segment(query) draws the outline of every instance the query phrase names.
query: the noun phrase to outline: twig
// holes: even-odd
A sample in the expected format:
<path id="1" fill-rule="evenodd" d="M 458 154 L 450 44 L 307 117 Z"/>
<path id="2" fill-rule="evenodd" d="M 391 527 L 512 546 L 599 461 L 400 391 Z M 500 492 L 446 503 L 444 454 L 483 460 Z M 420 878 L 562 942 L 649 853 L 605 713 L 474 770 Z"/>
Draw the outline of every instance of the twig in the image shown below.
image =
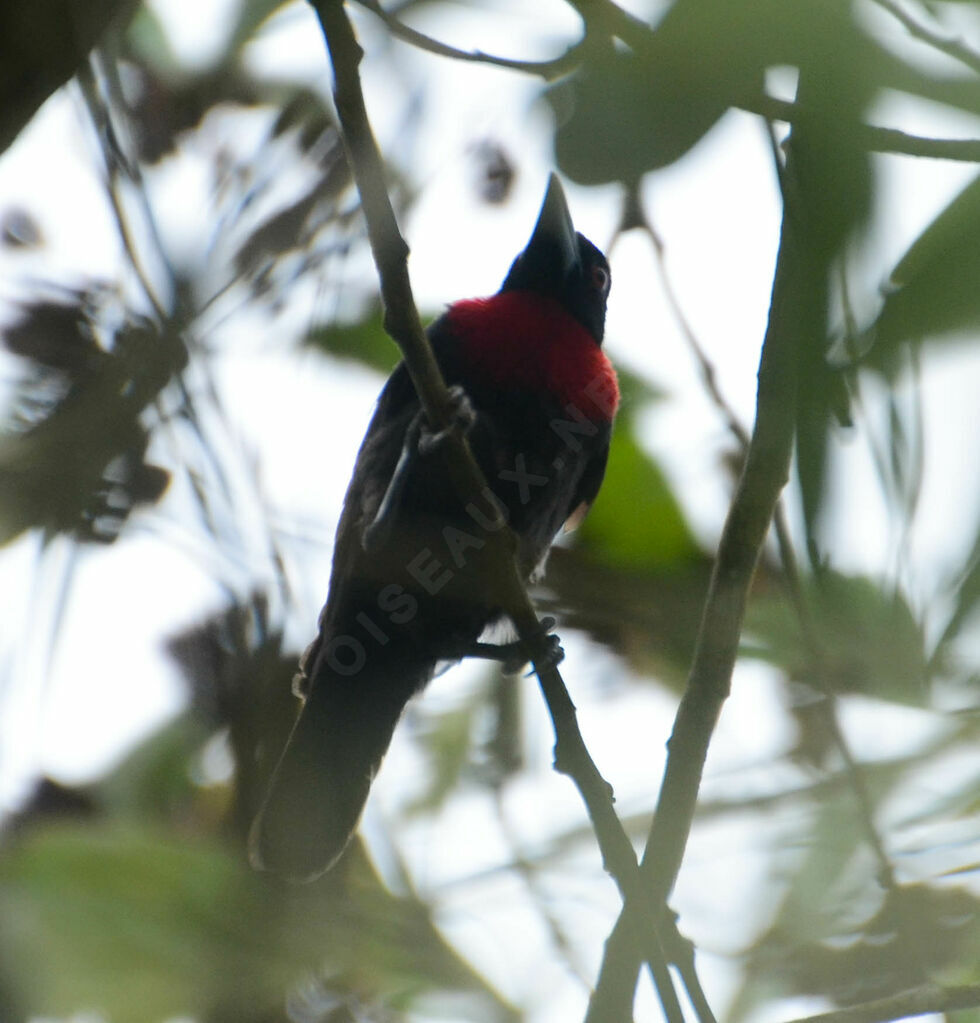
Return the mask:
<path id="1" fill-rule="evenodd" d="M 794 213 L 796 195 L 784 194 L 784 211 L 768 325 L 760 363 L 756 422 L 739 484 L 725 523 L 703 613 L 690 674 L 669 741 L 666 770 L 641 867 L 650 895 L 657 905 L 664 905 L 675 882 L 691 827 L 708 747 L 722 707 L 729 692 L 748 592 L 778 498 L 788 476 L 794 438 L 799 345 L 812 338 L 816 324 L 822 323 L 820 275 L 824 269 L 813 265 Z M 639 959 L 634 943 L 639 905 L 628 902 L 608 939 L 587 1023 L 613 1023 L 628 1014 L 634 993 Z"/>
<path id="2" fill-rule="evenodd" d="M 859 808 L 866 839 L 878 864 L 878 880 L 883 888 L 893 889 L 896 885 L 893 867 L 874 822 L 873 804 L 862 768 L 855 759 L 840 724 L 834 694 L 823 689 L 823 718 L 844 764 L 845 773 Z M 783 509 L 780 503 L 774 515 L 774 522 L 786 586 L 795 609 L 802 633 L 803 641 L 814 670 L 814 677 L 821 682 L 828 677 L 825 651 L 814 630 L 809 608 L 805 600 L 798 567 Z"/>
<path id="3" fill-rule="evenodd" d="M 980 139 L 944 139 L 919 136 L 893 129 L 860 123 L 852 126 L 858 145 L 871 152 L 882 152 L 928 158 L 980 163 Z M 763 94 L 740 103 L 739 108 L 747 112 L 758 114 L 768 119 L 797 125 L 806 122 L 807 111 L 797 103 Z"/>
<path id="4" fill-rule="evenodd" d="M 422 327 L 414 300 L 407 268 L 407 245 L 399 232 L 385 184 L 383 165 L 369 122 L 360 83 L 359 64 L 364 54 L 355 38 L 341 0 L 311 0 L 324 35 L 334 71 L 334 97 L 344 141 L 362 203 L 371 247 L 379 274 L 386 330 L 400 347 L 423 409 L 434 430 L 446 430 L 449 439 L 445 448 L 447 471 L 462 500 L 478 500 L 486 491 L 486 482 L 463 434 L 450 428 L 450 396 Z M 540 657 L 532 661 L 555 728 L 555 769 L 568 775 L 580 791 L 594 828 L 605 868 L 615 879 L 625 899 L 649 908 L 653 905 L 644 898 L 633 847 L 614 809 L 610 785 L 603 779 L 589 753 L 578 726 L 574 704 L 556 667 Z M 536 649 L 541 630 L 538 618 L 516 566 L 514 535 L 505 527 L 488 535 L 488 541 L 500 544 L 501 603 L 520 637 Z M 655 929 L 656 913 L 646 912 L 641 926 L 642 940 L 667 1017 L 671 1020 L 684 1020 Z"/>
<path id="5" fill-rule="evenodd" d="M 663 242 L 637 199 L 632 208 L 655 250 L 660 279 L 671 309 L 685 339 L 700 368 L 703 383 L 711 399 L 725 420 L 744 457 L 750 445 L 749 434 L 720 390 L 714 368 L 704 351 L 682 309 L 667 274 Z M 826 720 L 835 744 L 840 754 L 860 809 L 866 837 L 878 863 L 879 882 L 886 888 L 894 887 L 894 870 L 874 823 L 871 798 L 860 766 L 855 760 L 840 725 L 832 692 L 823 691 L 826 702 Z M 804 596 L 798 565 L 788 527 L 783 502 L 778 500 L 773 515 L 773 523 L 787 590 L 794 607 L 816 679 L 826 679 L 826 656 L 813 628 L 812 618 Z M 774 158 L 778 164 L 779 153 L 774 145 Z"/>
<path id="6" fill-rule="evenodd" d="M 603 31 L 622 39 L 631 45 L 640 45 L 654 35 L 652 27 L 607 0 L 568 0 L 585 20 L 587 32 L 558 57 L 542 61 L 530 61 L 501 57 L 476 50 L 463 50 L 434 39 L 408 26 L 382 7 L 378 0 L 355 0 L 363 7 L 378 16 L 395 36 L 430 53 L 452 59 L 509 69 L 551 81 L 573 71 L 582 64 L 591 38 Z M 858 144 L 869 151 L 966 162 L 980 162 L 980 140 L 931 138 L 868 124 L 858 124 L 854 128 Z M 740 109 L 774 120 L 797 124 L 807 113 L 793 102 L 763 94 L 737 104 Z M 961 43 L 934 36 L 927 39 L 935 46 L 980 70 L 980 56 Z M 900 18 L 898 8 L 889 0 L 874 0 Z"/>
<path id="7" fill-rule="evenodd" d="M 912 36 L 928 44 L 933 48 L 960 62 L 975 71 L 980 72 L 980 53 L 972 48 L 961 39 L 946 35 L 920 22 L 894 0 L 872 0 L 900 22 Z"/>
<path id="8" fill-rule="evenodd" d="M 190 349 L 195 340 L 186 327 L 194 317 L 182 297 L 178 281 L 163 244 L 139 162 L 128 155 L 116 126 L 115 109 L 121 109 L 121 90 L 115 61 L 100 53 L 94 53 L 79 67 L 77 75 L 83 98 L 101 147 L 104 165 L 104 187 L 124 251 L 145 299 L 150 306 L 161 334 L 178 334 L 181 343 Z M 209 438 L 187 379 L 186 369 L 174 365 L 173 379 L 181 398 L 181 413 L 189 423 L 229 508 L 235 504 L 230 479 Z M 165 276 L 163 288 L 155 288 L 139 251 L 128 214 L 122 200 L 121 189 L 125 183 L 129 185 L 142 213 L 142 225 L 154 248 L 157 266 Z M 259 481 L 251 470 L 246 475 L 266 525 L 266 538 L 277 584 L 284 599 L 288 597 L 289 583 Z M 250 465 L 238 438 L 231 429 L 207 360 L 201 359 L 198 367 L 209 401 L 244 462 Z M 215 537 L 221 533 L 221 524 L 212 499 L 197 473 L 185 464 L 188 480 L 207 527 Z M 179 442 L 171 432 L 170 441 L 177 461 L 186 463 L 179 450 Z M 161 425 L 168 425 L 168 416 L 157 399 L 156 405 Z M 233 599 L 236 595 L 230 585 L 224 583 L 224 588 Z"/>
<path id="9" fill-rule="evenodd" d="M 98 137 L 105 163 L 105 192 L 110 204 L 123 248 L 146 300 L 151 306 L 159 324 L 166 324 L 171 318 L 157 294 L 139 254 L 127 217 L 123 209 L 118 188 L 120 168 L 125 167 L 129 177 L 133 178 L 133 171 L 123 153 L 107 104 L 100 95 L 92 65 L 87 59 L 78 66 L 77 77 L 85 105 Z"/>
<path id="10" fill-rule="evenodd" d="M 644 210 L 638 195 L 632 204 L 640 219 L 639 225 L 649 238 L 654 250 L 661 286 L 671 312 L 698 366 L 704 386 L 710 398 L 724 419 L 730 431 L 743 452 L 748 449 L 751 437 L 718 386 L 716 369 L 705 352 L 686 315 L 674 288 L 667 269 L 665 248 L 662 239 Z"/>
<path id="11" fill-rule="evenodd" d="M 927 985 L 890 996 L 842 1009 L 798 1019 L 791 1023 L 880 1023 L 928 1014 L 941 1014 L 980 1006 L 980 985 L 950 987 L 946 988 L 933 985 Z"/>
<path id="12" fill-rule="evenodd" d="M 479 50 L 467 51 L 446 44 L 410 27 L 380 5 L 379 0 L 354 0 L 361 6 L 370 11 L 382 20 L 393 36 L 433 54 L 465 62 L 478 63 L 534 75 L 547 81 L 551 81 L 571 71 L 581 63 L 582 52 L 587 42 L 586 36 L 569 47 L 563 54 L 549 60 L 531 61 L 496 56 Z"/>

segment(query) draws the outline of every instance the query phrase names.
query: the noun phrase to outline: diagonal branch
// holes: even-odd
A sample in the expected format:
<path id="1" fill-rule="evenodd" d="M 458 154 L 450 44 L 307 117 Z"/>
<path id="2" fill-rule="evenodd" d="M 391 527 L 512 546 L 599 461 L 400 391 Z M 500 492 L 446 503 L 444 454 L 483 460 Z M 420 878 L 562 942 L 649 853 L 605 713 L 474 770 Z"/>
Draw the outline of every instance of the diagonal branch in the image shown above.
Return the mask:
<path id="1" fill-rule="evenodd" d="M 407 266 L 408 247 L 399 232 L 386 187 L 382 160 L 371 129 L 360 84 L 359 65 L 363 55 L 341 0 L 311 0 L 323 31 L 334 72 L 334 98 L 351 169 L 360 194 L 372 251 L 379 275 L 387 331 L 400 347 L 423 409 L 433 430 L 447 432 L 446 463 L 450 478 L 463 501 L 479 501 L 488 491 L 487 483 L 472 454 L 464 434 L 452 429 L 450 396 L 423 329 L 413 297 Z M 641 940 L 668 1020 L 684 1020 L 667 967 L 651 904 L 645 897 L 634 849 L 613 807 L 612 790 L 592 760 L 578 726 L 575 707 L 557 668 L 539 654 L 533 662 L 555 729 L 555 768 L 575 782 L 585 803 L 607 871 L 614 877 L 625 900 L 647 907 L 641 927 Z M 505 526 L 488 534 L 488 543 L 497 543 L 501 568 L 502 604 L 522 640 L 533 650 L 540 650 L 541 625 L 516 566 L 514 534 Z"/>
<path id="2" fill-rule="evenodd" d="M 756 420 L 741 477 L 722 534 L 702 618 L 692 666 L 669 741 L 666 770 L 641 867 L 649 899 L 663 908 L 677 877 L 691 827 L 708 748 L 724 701 L 728 696 L 748 594 L 756 566 L 780 494 L 788 478 L 795 428 L 800 343 L 813 340 L 814 325 L 821 323 L 821 287 L 813 285 L 822 271 L 809 253 L 800 229 L 805 221 L 796 207 L 798 196 L 792 190 L 784 198 L 784 213 L 767 329 L 760 362 Z M 586 1019 L 588 1023 L 611 1023 L 628 1017 L 633 1000 L 639 963 L 636 939 L 644 906 L 628 901 L 607 941 L 598 983 Z"/>
<path id="3" fill-rule="evenodd" d="M 878 877 L 884 887 L 894 887 L 894 871 L 874 821 L 872 802 L 861 765 L 856 761 L 839 721 L 833 693 L 827 683 L 827 656 L 824 646 L 816 632 L 804 592 L 799 568 L 790 537 L 783 502 L 779 500 L 774 510 L 773 524 L 781 561 L 785 586 L 797 617 L 816 679 L 821 682 L 825 706 L 824 720 L 845 765 L 847 775 L 861 814 L 867 842 L 878 863 Z M 639 196 L 633 195 L 631 215 L 649 238 L 654 249 L 662 288 L 682 334 L 698 365 L 705 389 L 725 421 L 739 448 L 739 456 L 744 459 L 749 447 L 751 437 L 719 387 L 715 370 L 696 336 L 672 286 L 666 266 L 664 243 L 642 206 Z M 774 156 L 779 157 L 774 143 Z"/>
<path id="4" fill-rule="evenodd" d="M 967 138 L 963 139 L 936 138 L 914 135 L 900 130 L 860 123 L 852 126 L 858 144 L 870 152 L 878 152 L 919 157 L 976 163 L 980 162 L 980 140 Z M 764 93 L 740 102 L 739 108 L 747 112 L 757 114 L 768 119 L 798 125 L 806 120 L 807 112 L 799 103 L 780 99 Z"/>
<path id="5" fill-rule="evenodd" d="M 937 985 L 927 985 L 890 996 L 797 1020 L 793 1023 L 881 1023 L 929 1014 L 946 1015 L 957 1010 L 980 1007 L 980 985 L 967 985 L 955 987 L 941 987 Z"/>

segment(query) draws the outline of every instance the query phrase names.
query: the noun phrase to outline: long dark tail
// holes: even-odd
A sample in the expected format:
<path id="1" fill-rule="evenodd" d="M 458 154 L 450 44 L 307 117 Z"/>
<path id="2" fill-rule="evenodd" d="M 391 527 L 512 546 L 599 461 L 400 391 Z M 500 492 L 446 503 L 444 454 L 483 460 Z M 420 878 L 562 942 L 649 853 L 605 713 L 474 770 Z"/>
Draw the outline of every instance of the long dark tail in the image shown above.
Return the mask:
<path id="1" fill-rule="evenodd" d="M 342 854 L 357 827 L 373 779 L 388 748 L 395 727 L 407 700 L 427 682 L 432 666 L 411 656 L 399 657 L 395 651 L 384 650 L 385 656 L 373 658 L 357 673 L 346 678 L 323 667 L 312 680 L 311 689 L 271 780 L 266 797 L 253 825 L 249 840 L 249 855 L 254 867 L 280 873 L 294 880 L 312 880 L 330 868 Z"/>

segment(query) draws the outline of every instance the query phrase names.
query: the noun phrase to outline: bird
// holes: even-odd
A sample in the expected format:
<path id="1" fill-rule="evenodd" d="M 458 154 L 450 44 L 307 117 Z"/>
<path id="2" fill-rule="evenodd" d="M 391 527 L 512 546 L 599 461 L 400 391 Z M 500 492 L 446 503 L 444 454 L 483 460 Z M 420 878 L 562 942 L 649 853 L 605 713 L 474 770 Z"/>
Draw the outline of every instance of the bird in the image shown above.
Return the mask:
<path id="1" fill-rule="evenodd" d="M 597 496 L 605 472 L 619 393 L 616 373 L 602 346 L 611 276 L 606 256 L 574 227 L 560 179 L 552 173 L 530 240 L 512 263 L 496 295 L 453 302 L 426 330 L 433 353 L 454 398 L 454 425 L 463 431 L 488 484 L 478 500 L 464 501 L 456 491 L 440 448 L 445 438 L 430 430 L 404 361 L 397 366 L 385 384 L 356 459 L 337 530 L 328 595 L 315 638 L 303 656 L 293 685 L 302 705 L 249 833 L 251 865 L 301 882 L 318 878 L 339 860 L 357 828 L 370 789 L 406 703 L 426 686 L 442 663 L 493 649 L 479 638 L 503 613 L 497 593 L 500 554 L 490 535 L 506 525 L 514 532 L 516 565 L 525 581 L 540 570 L 551 544 L 563 528 L 576 525 Z"/>

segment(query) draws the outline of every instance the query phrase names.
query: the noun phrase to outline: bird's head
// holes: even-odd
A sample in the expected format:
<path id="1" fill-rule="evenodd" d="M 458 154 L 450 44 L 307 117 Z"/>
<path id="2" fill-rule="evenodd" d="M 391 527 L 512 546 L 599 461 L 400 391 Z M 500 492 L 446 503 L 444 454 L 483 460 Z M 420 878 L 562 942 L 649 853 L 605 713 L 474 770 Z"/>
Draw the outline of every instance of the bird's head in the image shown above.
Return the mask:
<path id="1" fill-rule="evenodd" d="M 527 246 L 514 260 L 499 292 L 527 291 L 553 298 L 589 331 L 599 345 L 603 341 L 606 307 L 611 281 L 610 267 L 604 255 L 597 247 L 574 228 L 562 187 L 556 175 L 552 173 L 537 222 Z"/>

